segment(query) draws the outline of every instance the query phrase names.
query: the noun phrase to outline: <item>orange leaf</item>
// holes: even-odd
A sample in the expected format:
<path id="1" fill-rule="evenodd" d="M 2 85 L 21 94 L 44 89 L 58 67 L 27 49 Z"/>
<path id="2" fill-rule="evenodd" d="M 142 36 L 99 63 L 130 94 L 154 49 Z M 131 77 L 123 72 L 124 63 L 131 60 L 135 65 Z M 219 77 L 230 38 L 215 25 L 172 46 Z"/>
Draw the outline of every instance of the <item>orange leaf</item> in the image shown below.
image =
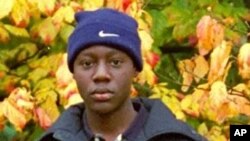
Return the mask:
<path id="1" fill-rule="evenodd" d="M 203 56 L 197 56 L 197 58 L 196 56 L 194 60 L 195 64 L 195 67 L 193 71 L 194 75 L 195 75 L 194 78 L 196 82 L 199 82 L 201 78 L 202 78 L 207 74 L 209 70 L 209 66 L 208 63 Z"/>
<path id="2" fill-rule="evenodd" d="M 5 28 L 1 25 L 0 26 L 0 42 L 5 43 L 7 43 L 10 39 L 9 33 L 7 32 Z"/>
<path id="3" fill-rule="evenodd" d="M 40 126 L 45 129 L 49 128 L 51 126 L 52 122 L 50 118 L 44 109 L 43 109 L 39 107 L 35 109 L 35 112 L 37 116 L 39 123 Z"/>
<path id="4" fill-rule="evenodd" d="M 123 6 L 122 8 L 123 4 L 122 6 L 122 0 L 106 0 L 106 7 L 119 10 L 119 11 L 123 11 Z"/>
<path id="5" fill-rule="evenodd" d="M 186 92 L 189 88 L 193 81 L 193 71 L 195 66 L 194 62 L 188 59 L 185 60 L 181 61 L 180 61 L 178 65 L 181 75 L 182 73 L 183 81 L 183 85 L 181 89 L 182 89 L 182 91 Z"/>
<path id="6" fill-rule="evenodd" d="M 0 130 L 1 132 L 4 128 L 6 119 L 4 115 L 3 102 L 0 102 L 0 108 L 1 106 L 0 111 Z"/>
<path id="7" fill-rule="evenodd" d="M 214 19 L 213 19 L 209 16 L 203 16 L 200 20 L 198 24 L 197 23 L 196 31 L 197 29 L 196 33 L 198 40 L 198 46 L 197 44 L 199 51 L 200 55 L 204 55 L 203 56 L 209 53 L 213 48 L 221 43 L 224 38 L 224 27 L 220 24 Z"/>

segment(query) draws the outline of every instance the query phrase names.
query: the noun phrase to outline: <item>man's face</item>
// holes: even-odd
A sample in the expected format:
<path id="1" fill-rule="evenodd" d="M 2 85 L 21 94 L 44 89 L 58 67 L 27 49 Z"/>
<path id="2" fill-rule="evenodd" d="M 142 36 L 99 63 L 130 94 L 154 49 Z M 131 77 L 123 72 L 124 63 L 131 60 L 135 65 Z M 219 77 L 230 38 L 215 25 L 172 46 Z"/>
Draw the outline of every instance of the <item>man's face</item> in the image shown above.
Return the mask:
<path id="1" fill-rule="evenodd" d="M 81 95 L 84 100 L 87 110 L 98 113 L 103 114 L 110 113 L 114 112 L 120 108 L 129 104 L 130 100 L 130 90 L 133 79 L 136 76 L 137 72 L 130 57 L 125 53 L 119 50 L 107 46 L 99 45 L 95 45 L 81 51 L 76 58 L 74 65 L 74 70 L 73 75 L 76 82 Z"/>

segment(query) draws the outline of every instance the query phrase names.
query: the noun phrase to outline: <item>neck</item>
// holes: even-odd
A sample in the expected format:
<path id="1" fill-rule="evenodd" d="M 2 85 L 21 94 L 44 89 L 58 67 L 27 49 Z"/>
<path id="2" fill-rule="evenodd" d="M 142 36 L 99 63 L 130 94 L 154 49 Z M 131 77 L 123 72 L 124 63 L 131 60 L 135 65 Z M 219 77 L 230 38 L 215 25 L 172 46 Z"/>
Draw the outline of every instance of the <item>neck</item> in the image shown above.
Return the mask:
<path id="1" fill-rule="evenodd" d="M 119 109 L 114 112 L 105 114 L 100 114 L 93 112 L 90 111 L 86 109 L 87 115 L 87 121 L 89 125 L 90 128 L 94 134 L 101 134 L 107 141 L 109 140 L 113 140 L 120 134 L 125 132 L 129 127 L 135 118 L 137 113 L 136 112 L 133 107 L 132 102 L 126 105 L 128 106 L 123 106 Z"/>

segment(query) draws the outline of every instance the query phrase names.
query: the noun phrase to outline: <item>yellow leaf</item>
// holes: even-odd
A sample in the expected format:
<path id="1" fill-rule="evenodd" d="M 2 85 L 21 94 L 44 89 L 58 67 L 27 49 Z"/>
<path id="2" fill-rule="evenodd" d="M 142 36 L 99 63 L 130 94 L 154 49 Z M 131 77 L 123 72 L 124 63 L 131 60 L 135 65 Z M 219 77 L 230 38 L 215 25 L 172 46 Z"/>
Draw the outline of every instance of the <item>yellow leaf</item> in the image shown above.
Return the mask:
<path id="1" fill-rule="evenodd" d="M 60 65 L 56 72 L 56 77 L 58 86 L 61 87 L 65 87 L 69 85 L 73 80 L 73 77 L 71 72 L 69 71 L 67 61 L 67 55 L 66 52 L 63 56 L 63 59 L 62 57 Z M 63 76 L 65 77 L 60 77 Z"/>
<path id="2" fill-rule="evenodd" d="M 196 56 L 194 60 L 195 64 L 195 67 L 193 71 L 194 75 L 194 78 L 196 82 L 199 82 L 200 80 L 201 79 L 208 73 L 209 67 L 208 63 L 203 56 L 197 56 L 197 58 Z"/>
<path id="3" fill-rule="evenodd" d="M 229 95 L 230 102 L 233 104 L 235 104 L 237 112 L 238 113 L 239 113 L 250 116 L 250 103 L 248 99 L 242 96 L 236 95 Z"/>
<path id="4" fill-rule="evenodd" d="M 203 123 L 199 125 L 198 130 L 199 133 L 204 136 L 205 135 L 208 133 L 208 126 L 207 128 L 206 123 Z"/>
<path id="5" fill-rule="evenodd" d="M 1 4 L 0 9 L 0 19 L 4 18 L 5 16 L 9 16 L 7 15 L 11 12 L 14 2 L 14 0 L 0 0 L 0 6 Z"/>
<path id="6" fill-rule="evenodd" d="M 250 58 L 249 60 L 250 56 L 250 43 L 245 43 L 247 44 L 242 45 L 239 52 L 238 56 L 239 72 L 239 73 L 243 79 L 250 79 Z"/>
<path id="7" fill-rule="evenodd" d="M 146 63 L 144 63 L 144 66 L 142 72 L 138 73 L 140 74 L 135 78 L 136 81 L 142 84 L 148 83 L 150 85 L 154 85 L 156 82 L 156 77 L 150 65 Z"/>
<path id="8" fill-rule="evenodd" d="M 37 95 L 35 96 L 37 100 L 37 102 L 40 108 L 41 107 L 45 111 L 51 121 L 53 122 L 58 118 L 60 113 L 59 112 L 58 108 L 56 104 L 57 99 L 57 95 L 54 91 L 50 90 L 43 90 L 45 91 L 41 91 L 35 94 Z"/>
<path id="9" fill-rule="evenodd" d="M 215 81 L 216 80 L 221 80 L 224 74 L 228 64 L 229 56 L 230 58 L 230 53 L 232 48 L 232 44 L 229 42 L 223 41 L 221 45 L 217 46 L 213 51 L 210 57 L 211 57 L 210 64 L 210 70 L 208 76 L 208 80 L 210 83 Z"/>
<path id="10" fill-rule="evenodd" d="M 190 95 L 185 96 L 185 97 L 181 102 L 181 106 L 184 111 L 190 115 L 194 116 L 192 117 L 197 117 L 204 111 L 204 107 L 207 101 L 208 97 L 208 84 L 204 84 L 197 86 L 197 87 L 194 92 Z"/>
<path id="11" fill-rule="evenodd" d="M 48 16 L 51 16 L 53 14 L 55 7 L 56 0 L 36 0 L 35 3 L 36 1 L 39 10 L 44 14 Z"/>
<path id="12" fill-rule="evenodd" d="M 184 111 L 188 110 L 191 106 L 193 101 L 192 95 L 189 95 L 185 96 L 185 97 L 181 102 L 181 107 Z"/>
<path id="13" fill-rule="evenodd" d="M 66 6 L 65 9 L 66 12 L 64 13 L 66 13 L 64 17 L 65 21 L 69 23 L 72 23 L 74 20 L 74 15 L 75 13 L 72 7 L 68 6 Z"/>
<path id="14" fill-rule="evenodd" d="M 214 106 L 218 108 L 221 105 L 227 101 L 228 92 L 227 91 L 226 86 L 223 82 L 219 81 L 217 81 L 213 83 L 211 87 L 211 91 L 209 93 L 209 97 L 211 104 L 211 106 Z"/>
<path id="15" fill-rule="evenodd" d="M 11 17 L 13 20 L 16 26 L 21 27 L 27 27 L 28 23 L 29 25 L 30 17 L 29 12 L 29 8 L 27 4 L 26 0 L 16 0 L 14 4 L 13 9 L 11 12 Z"/>
<path id="16" fill-rule="evenodd" d="M 212 127 L 209 131 L 207 136 L 206 136 L 209 141 L 228 141 L 228 139 L 224 136 L 226 135 L 223 135 L 222 127 L 218 126 L 212 126 Z"/>
<path id="17" fill-rule="evenodd" d="M 25 28 L 21 28 L 9 25 L 7 25 L 7 24 L 3 26 L 12 34 L 16 36 L 29 38 L 29 34 L 27 30 Z"/>
<path id="18" fill-rule="evenodd" d="M 17 88 L 13 90 L 8 98 L 8 101 L 13 103 L 13 107 L 14 106 L 24 113 L 26 113 L 32 110 L 33 110 L 34 106 L 34 100 L 32 96 L 31 95 L 30 91 L 29 91 L 25 88 L 17 87 L 19 88 Z"/>
<path id="19" fill-rule="evenodd" d="M 78 103 L 84 102 L 83 101 L 83 100 L 79 93 L 74 93 L 76 94 L 73 94 L 69 97 L 67 105 L 64 106 L 65 109 L 69 108 L 69 107 Z"/>
<path id="20" fill-rule="evenodd" d="M 234 87 L 233 88 L 233 89 L 229 92 L 234 94 L 237 95 L 245 96 L 249 97 L 250 95 L 250 87 L 249 87 L 244 83 L 240 83 Z"/>
<path id="21" fill-rule="evenodd" d="M 95 10 L 104 6 L 104 0 L 84 0 L 83 3 L 83 9 L 86 10 Z"/>
<path id="22" fill-rule="evenodd" d="M 144 30 L 139 30 L 139 36 L 141 40 L 142 55 L 145 56 L 146 56 L 147 53 L 150 52 L 152 44 L 153 44 L 153 40 L 149 33 Z"/>
<path id="23" fill-rule="evenodd" d="M 4 100 L 4 101 L 1 108 L 3 109 L 3 112 L 5 116 L 15 127 L 18 131 L 21 131 L 25 126 L 28 121 L 25 116 L 25 113 L 22 113 L 10 103 L 9 104 L 8 100 Z"/>
<path id="24" fill-rule="evenodd" d="M 37 38 L 37 36 L 40 37 L 45 44 L 48 45 L 52 43 L 56 37 L 59 31 L 59 29 L 54 25 L 51 17 L 49 17 L 47 18 L 37 25 L 36 25 L 31 29 L 31 33 L 33 37 Z"/>
<path id="25" fill-rule="evenodd" d="M 72 23 L 74 20 L 74 12 L 73 8 L 69 6 L 64 6 L 66 7 L 60 7 L 55 13 L 52 18 L 54 25 L 55 23 L 58 27 L 59 29 L 62 26 L 63 22 L 64 21 L 70 23 Z"/>

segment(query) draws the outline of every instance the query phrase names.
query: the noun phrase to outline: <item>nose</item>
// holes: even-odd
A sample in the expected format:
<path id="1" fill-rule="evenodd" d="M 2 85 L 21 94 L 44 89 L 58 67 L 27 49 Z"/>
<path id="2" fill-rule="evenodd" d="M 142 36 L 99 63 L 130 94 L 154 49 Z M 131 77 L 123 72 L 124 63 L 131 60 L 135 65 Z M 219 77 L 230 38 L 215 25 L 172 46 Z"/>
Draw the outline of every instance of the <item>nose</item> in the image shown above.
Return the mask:
<path id="1" fill-rule="evenodd" d="M 104 63 L 99 63 L 96 68 L 93 75 L 93 79 L 95 82 L 99 82 L 103 81 L 105 82 L 110 81 L 111 76 L 109 70 L 108 71 L 108 66 Z"/>

